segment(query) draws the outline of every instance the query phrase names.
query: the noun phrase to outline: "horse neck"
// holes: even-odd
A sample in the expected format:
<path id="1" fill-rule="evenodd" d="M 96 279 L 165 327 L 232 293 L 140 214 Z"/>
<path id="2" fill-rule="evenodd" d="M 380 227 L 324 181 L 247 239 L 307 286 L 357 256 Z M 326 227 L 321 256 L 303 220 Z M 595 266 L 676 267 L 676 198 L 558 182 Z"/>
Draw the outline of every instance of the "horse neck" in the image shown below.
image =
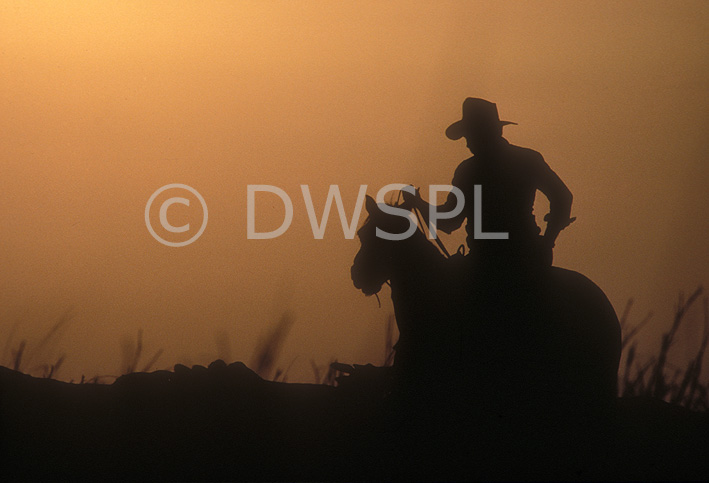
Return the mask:
<path id="1" fill-rule="evenodd" d="M 399 241 L 392 250 L 392 271 L 391 278 L 392 288 L 397 285 L 424 277 L 430 277 L 443 260 L 443 256 L 433 244 L 427 240 L 424 234 L 420 231 L 416 231 L 413 235 L 405 240 Z"/>

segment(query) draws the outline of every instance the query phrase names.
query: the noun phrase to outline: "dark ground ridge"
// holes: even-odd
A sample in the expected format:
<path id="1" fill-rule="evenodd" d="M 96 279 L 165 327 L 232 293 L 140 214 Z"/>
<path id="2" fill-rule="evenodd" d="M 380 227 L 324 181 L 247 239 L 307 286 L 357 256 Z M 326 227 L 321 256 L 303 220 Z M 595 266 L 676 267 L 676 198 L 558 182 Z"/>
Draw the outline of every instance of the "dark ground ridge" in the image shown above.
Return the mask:
<path id="1" fill-rule="evenodd" d="M 221 481 L 464 480 L 709 480 L 709 415 L 649 398 L 618 398 L 611 407 L 596 413 L 515 411 L 525 403 L 514 403 L 497 411 L 470 403 L 475 409 L 425 402 L 415 405 L 384 394 L 380 379 L 363 376 L 355 383 L 343 381 L 339 387 L 266 381 L 239 362 L 228 365 L 217 360 L 208 366 L 175 366 L 175 370 L 128 374 L 109 384 L 75 384 L 33 377 L 0 366 L 0 429 L 5 481 L 91 480 L 110 481 Z M 386 369 L 374 370 L 370 374 L 385 374 Z"/>

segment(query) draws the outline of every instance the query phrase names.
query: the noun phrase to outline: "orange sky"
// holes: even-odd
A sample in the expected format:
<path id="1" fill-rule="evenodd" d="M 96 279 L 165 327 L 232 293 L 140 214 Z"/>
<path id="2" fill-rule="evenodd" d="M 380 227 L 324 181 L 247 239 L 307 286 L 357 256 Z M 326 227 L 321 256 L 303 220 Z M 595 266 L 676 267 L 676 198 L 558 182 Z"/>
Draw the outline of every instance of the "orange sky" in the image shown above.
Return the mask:
<path id="1" fill-rule="evenodd" d="M 463 143 L 446 140 L 444 128 L 459 117 L 462 100 L 469 95 L 497 101 L 502 118 L 520 123 L 504 129 L 510 142 L 539 150 L 573 192 L 576 223 L 559 237 L 555 263 L 585 273 L 605 290 L 619 312 L 629 297 L 636 297 L 635 322 L 651 310 L 657 312 L 651 334 L 663 329 L 679 291 L 689 292 L 709 279 L 709 169 L 703 155 L 707 150 L 708 2 L 109 2 L 4 2 L 0 2 L 0 224 L 0 322 L 2 346 L 16 323 L 15 341 L 26 337 L 32 345 L 68 309 L 72 317 L 57 346 L 46 350 L 45 358 L 68 354 L 60 378 L 118 372 L 121 341 L 143 329 L 147 352 L 164 348 L 159 368 L 179 362 L 206 363 L 220 356 L 248 361 L 256 341 L 288 310 L 295 320 L 281 360 L 295 379 L 309 379 L 311 359 L 322 366 L 334 357 L 347 362 L 382 362 L 384 323 L 392 307 L 385 294 L 382 308 L 352 288 L 348 270 L 359 243 L 345 239 L 333 211 L 324 240 L 313 240 L 299 185 L 309 184 L 317 207 L 322 207 L 329 184 L 339 184 L 350 213 L 360 184 L 368 184 L 372 195 L 384 184 L 399 182 L 421 185 L 448 183 L 457 164 L 469 155 Z M 145 229 L 144 207 L 152 192 L 169 183 L 184 183 L 198 189 L 209 207 L 209 223 L 202 237 L 190 246 L 172 249 L 156 242 Z M 269 184 L 283 188 L 294 201 L 292 228 L 276 240 L 246 240 L 246 185 Z M 263 203 L 262 228 L 278 222 L 278 205 Z M 217 347 L 218 334 L 228 335 L 230 352 Z M 175 215 L 189 221 L 195 211 L 176 208 Z M 688 349 L 699 328 L 681 335 Z"/>

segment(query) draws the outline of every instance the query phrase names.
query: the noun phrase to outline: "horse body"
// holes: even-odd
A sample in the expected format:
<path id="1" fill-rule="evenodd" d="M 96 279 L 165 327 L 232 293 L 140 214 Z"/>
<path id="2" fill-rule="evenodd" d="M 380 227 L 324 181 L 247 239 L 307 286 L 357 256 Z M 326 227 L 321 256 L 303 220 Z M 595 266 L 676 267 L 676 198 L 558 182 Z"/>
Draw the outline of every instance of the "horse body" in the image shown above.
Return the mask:
<path id="1" fill-rule="evenodd" d="M 615 311 L 600 288 L 582 274 L 553 266 L 530 277 L 518 277 L 510 270 L 476 272 L 469 257 L 456 256 L 446 259 L 425 237 L 421 231 L 402 241 L 384 240 L 376 236 L 376 227 L 391 233 L 403 232 L 405 219 L 384 213 L 372 201 L 366 204 L 370 217 L 358 233 L 362 244 L 351 270 L 354 285 L 368 295 L 377 293 L 385 282 L 389 281 L 400 338 L 397 344 L 394 366 L 397 378 L 409 387 L 456 387 L 475 401 L 487 396 L 491 404 L 523 399 L 574 405 L 580 402 L 596 405 L 615 397 L 618 365 L 620 357 L 620 327 Z"/>

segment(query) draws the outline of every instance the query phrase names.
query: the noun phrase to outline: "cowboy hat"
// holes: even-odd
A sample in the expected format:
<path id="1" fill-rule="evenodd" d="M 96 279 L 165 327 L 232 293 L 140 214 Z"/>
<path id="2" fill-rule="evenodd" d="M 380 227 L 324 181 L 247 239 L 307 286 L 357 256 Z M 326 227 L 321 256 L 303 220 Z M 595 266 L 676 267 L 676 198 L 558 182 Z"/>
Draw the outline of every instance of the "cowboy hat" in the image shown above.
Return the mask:
<path id="1" fill-rule="evenodd" d="M 457 140 L 464 136 L 465 132 L 471 129 L 476 129 L 494 126 L 495 127 L 512 124 L 517 125 L 513 122 L 500 120 L 496 104 L 483 99 L 468 97 L 463 103 L 463 110 L 462 119 L 451 124 L 446 130 L 446 136 L 452 140 Z"/>

